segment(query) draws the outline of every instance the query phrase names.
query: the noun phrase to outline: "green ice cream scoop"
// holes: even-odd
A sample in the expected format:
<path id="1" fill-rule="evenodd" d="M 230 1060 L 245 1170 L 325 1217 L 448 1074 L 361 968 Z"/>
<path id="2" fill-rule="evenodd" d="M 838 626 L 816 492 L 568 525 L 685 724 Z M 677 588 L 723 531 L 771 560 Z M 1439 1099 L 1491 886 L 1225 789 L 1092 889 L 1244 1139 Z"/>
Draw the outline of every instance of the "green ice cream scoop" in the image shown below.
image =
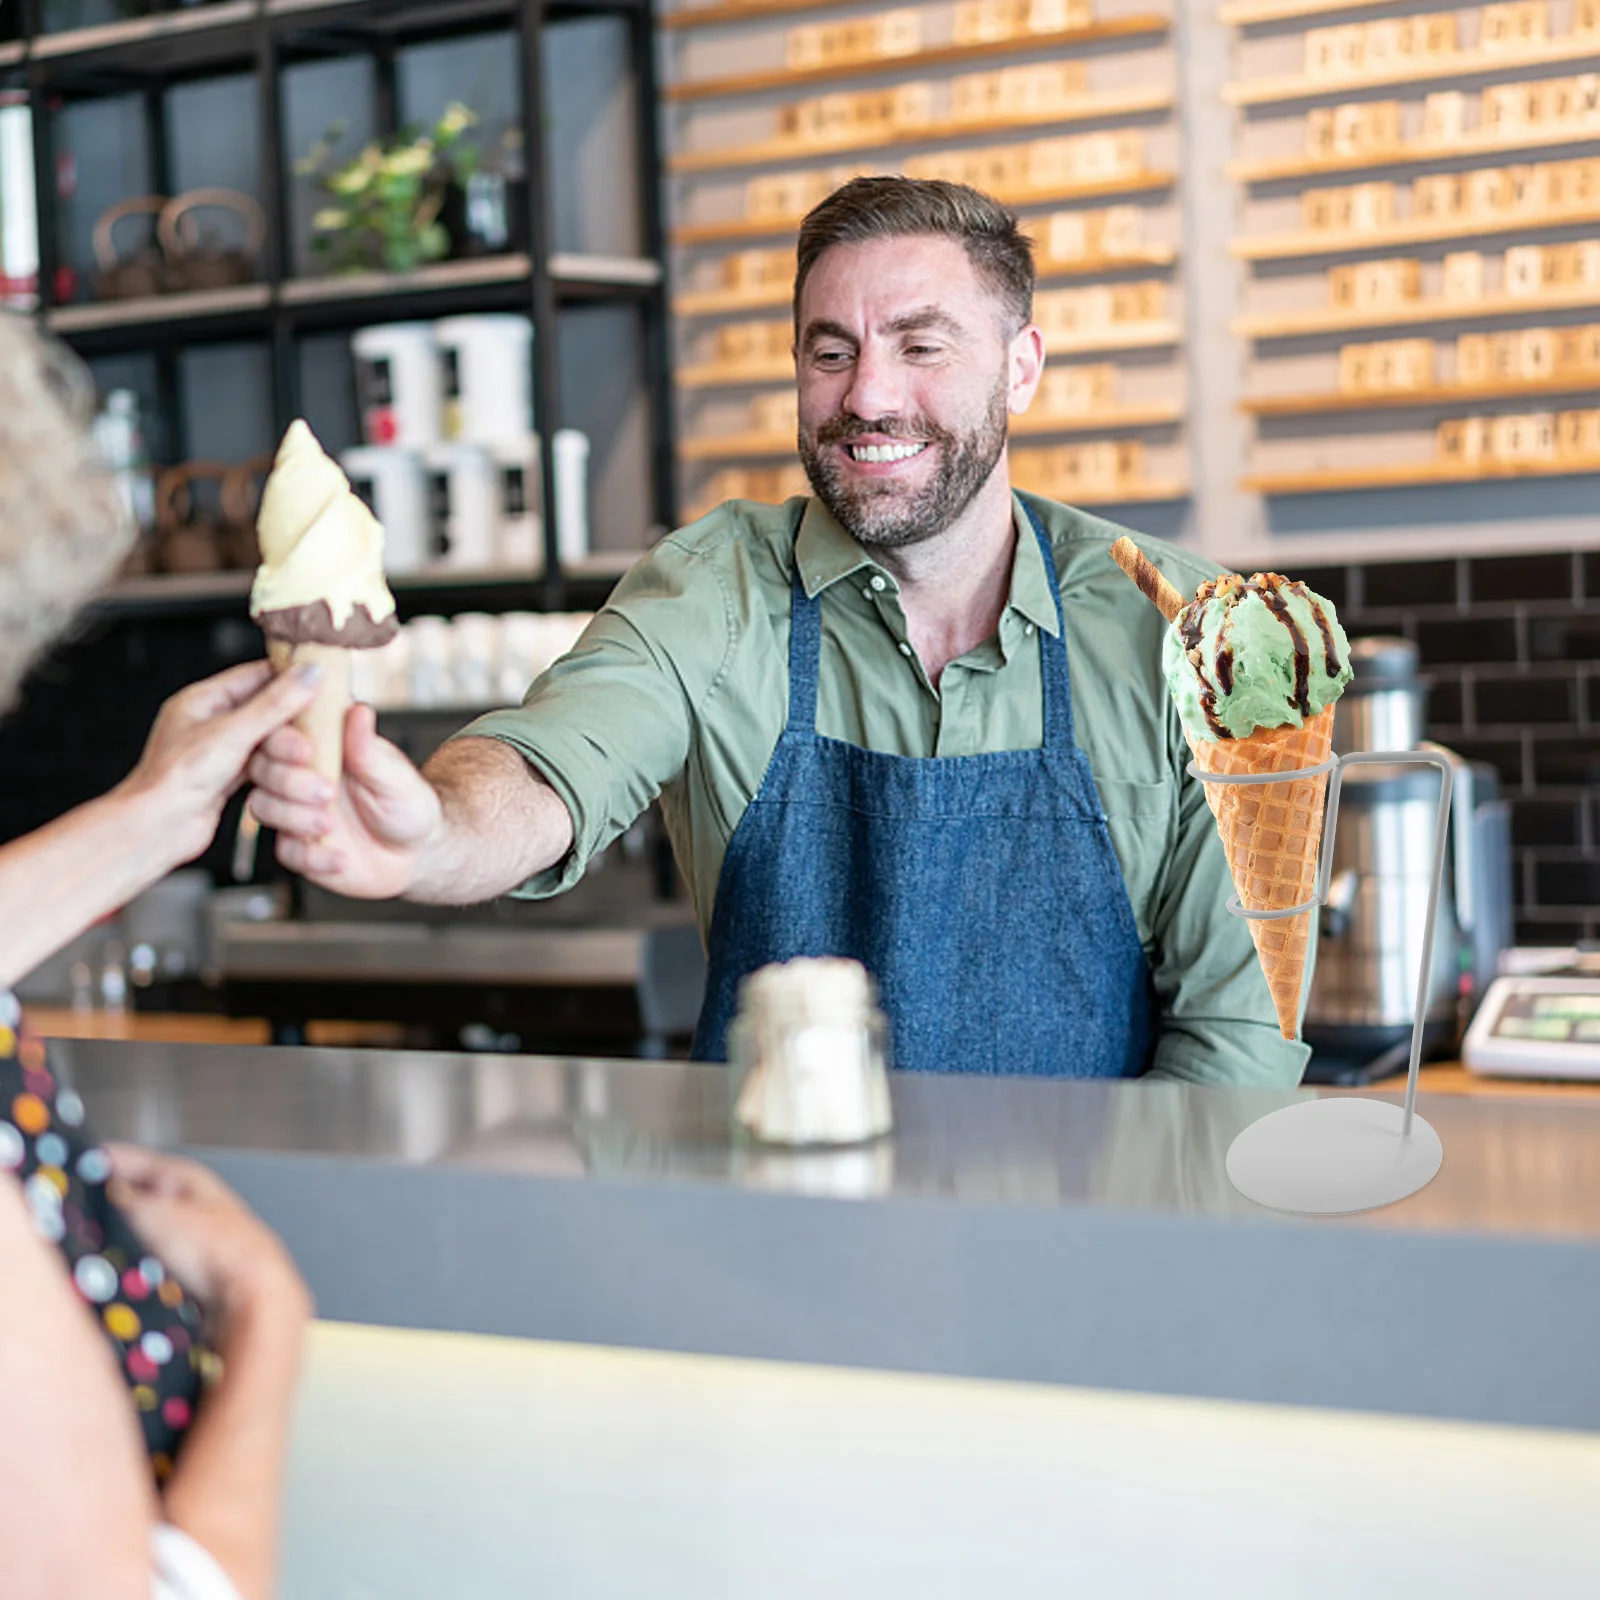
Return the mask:
<path id="1" fill-rule="evenodd" d="M 1175 619 L 1163 642 L 1163 670 L 1189 739 L 1200 741 L 1242 738 L 1258 728 L 1298 727 L 1338 698 L 1352 677 L 1348 642 L 1331 603 L 1302 584 L 1274 574 L 1258 574 L 1247 580 L 1235 575 L 1207 582 Z"/>

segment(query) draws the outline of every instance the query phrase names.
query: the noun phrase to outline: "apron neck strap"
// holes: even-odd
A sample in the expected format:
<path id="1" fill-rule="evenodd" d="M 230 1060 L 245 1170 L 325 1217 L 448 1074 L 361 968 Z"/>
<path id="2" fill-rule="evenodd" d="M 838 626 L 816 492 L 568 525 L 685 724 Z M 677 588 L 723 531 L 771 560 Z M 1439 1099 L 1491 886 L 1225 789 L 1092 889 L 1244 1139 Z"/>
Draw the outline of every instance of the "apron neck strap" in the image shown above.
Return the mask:
<path id="1" fill-rule="evenodd" d="M 1043 708 L 1043 748 L 1065 752 L 1075 746 L 1065 622 L 1053 547 L 1040 518 L 1031 505 L 1019 496 L 1019 502 L 1023 507 L 1038 543 L 1057 620 L 1058 630 L 1054 635 L 1042 628 L 1038 630 Z"/>
<path id="2" fill-rule="evenodd" d="M 1030 505 L 1022 503 L 1040 550 L 1058 624 L 1057 634 L 1038 629 L 1043 705 L 1043 747 L 1052 750 L 1069 750 L 1075 747 L 1069 669 L 1065 640 L 1065 624 L 1053 549 L 1039 517 Z M 807 595 L 797 559 L 793 568 L 789 654 L 789 731 L 815 733 L 817 715 L 821 633 L 821 598 Z"/>

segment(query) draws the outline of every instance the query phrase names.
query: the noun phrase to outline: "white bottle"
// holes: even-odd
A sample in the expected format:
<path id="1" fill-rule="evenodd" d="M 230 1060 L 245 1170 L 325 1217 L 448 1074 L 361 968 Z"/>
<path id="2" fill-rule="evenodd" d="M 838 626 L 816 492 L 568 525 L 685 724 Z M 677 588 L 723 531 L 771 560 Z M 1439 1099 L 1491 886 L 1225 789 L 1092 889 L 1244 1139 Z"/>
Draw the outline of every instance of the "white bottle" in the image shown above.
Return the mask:
<path id="1" fill-rule="evenodd" d="M 552 444 L 554 487 L 554 508 L 558 556 L 563 566 L 575 566 L 590 553 L 590 536 L 588 514 L 588 464 L 591 445 L 586 434 L 577 429 L 563 428 L 554 433 Z"/>
<path id="2" fill-rule="evenodd" d="M 117 490 L 136 525 L 142 529 L 151 526 L 154 520 L 154 486 L 146 455 L 140 422 L 138 397 L 131 389 L 116 389 L 108 393 L 104 408 L 94 419 L 93 437 L 103 461 L 112 472 Z"/>

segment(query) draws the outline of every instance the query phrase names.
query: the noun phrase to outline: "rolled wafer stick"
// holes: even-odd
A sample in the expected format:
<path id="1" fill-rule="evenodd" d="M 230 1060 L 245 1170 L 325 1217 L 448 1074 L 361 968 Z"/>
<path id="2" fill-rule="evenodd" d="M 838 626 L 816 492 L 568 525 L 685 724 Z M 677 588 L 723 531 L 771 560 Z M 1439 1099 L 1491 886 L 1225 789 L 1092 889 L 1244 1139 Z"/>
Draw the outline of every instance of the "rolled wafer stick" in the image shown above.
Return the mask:
<path id="1" fill-rule="evenodd" d="M 1147 598 L 1158 608 L 1170 624 L 1188 603 L 1186 597 L 1167 581 L 1164 577 L 1130 539 L 1123 535 L 1114 543 L 1110 550 L 1112 557 L 1122 569 L 1137 585 Z"/>
<path id="2" fill-rule="evenodd" d="M 282 673 L 299 664 L 316 664 L 324 673 L 315 699 L 294 721 L 294 726 L 310 740 L 313 750 L 312 765 L 317 772 L 336 785 L 342 772 L 344 722 L 351 701 L 350 682 L 350 649 L 311 642 L 294 644 L 274 639 L 267 640 L 268 655 L 275 672 Z"/>

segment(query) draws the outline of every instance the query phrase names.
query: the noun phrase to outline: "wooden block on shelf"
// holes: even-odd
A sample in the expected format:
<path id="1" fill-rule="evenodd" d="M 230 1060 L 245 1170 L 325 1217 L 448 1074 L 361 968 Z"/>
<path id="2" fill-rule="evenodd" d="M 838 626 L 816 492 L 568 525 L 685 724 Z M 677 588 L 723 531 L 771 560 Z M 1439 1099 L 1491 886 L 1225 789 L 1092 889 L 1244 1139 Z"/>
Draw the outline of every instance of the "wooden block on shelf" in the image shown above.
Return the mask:
<path id="1" fill-rule="evenodd" d="M 1498 385 L 1514 384 L 1519 381 L 1521 364 L 1521 348 L 1518 333 L 1494 333 L 1488 336 L 1489 369 L 1488 382 Z"/>
<path id="2" fill-rule="evenodd" d="M 1583 420 L 1583 454 L 1591 460 L 1600 460 L 1600 409 L 1585 409 L 1582 414 Z"/>
<path id="3" fill-rule="evenodd" d="M 1555 419 L 1555 452 L 1558 458 L 1569 458 L 1585 454 L 1585 413 L 1580 410 L 1557 412 Z"/>
<path id="4" fill-rule="evenodd" d="M 1481 417 L 1443 419 L 1438 425 L 1436 433 L 1436 457 L 1441 463 L 1459 467 L 1475 466 L 1482 461 L 1486 452 L 1487 436 L 1486 420 Z"/>
<path id="5" fill-rule="evenodd" d="M 1414 258 L 1389 258 L 1334 267 L 1329 270 L 1330 303 L 1342 309 L 1372 311 L 1387 311 L 1402 303 L 1419 299 L 1421 295 L 1421 262 Z"/>
<path id="6" fill-rule="evenodd" d="M 1466 181 L 1472 174 L 1427 174 L 1413 180 L 1411 213 L 1415 221 L 1440 221 L 1461 215 L 1466 208 Z"/>
<path id="7" fill-rule="evenodd" d="M 1114 404 L 1116 389 L 1116 366 L 1106 363 L 1045 368 L 1036 401 L 1041 416 L 1079 417 Z"/>
<path id="8" fill-rule="evenodd" d="M 1457 16 L 1453 13 L 1437 13 L 1401 19 L 1399 49 L 1401 57 L 1414 59 L 1423 64 L 1455 55 L 1459 47 Z"/>
<path id="9" fill-rule="evenodd" d="M 1481 11 L 1478 47 L 1481 52 L 1492 55 L 1521 51 L 1548 38 L 1548 0 L 1512 0 L 1508 3 L 1486 5 Z"/>
<path id="10" fill-rule="evenodd" d="M 1307 111 L 1304 128 L 1304 153 L 1308 160 L 1327 160 L 1336 154 L 1336 115 L 1339 107 L 1317 107 Z"/>
<path id="11" fill-rule="evenodd" d="M 1338 388 L 1341 393 L 1349 394 L 1364 393 L 1372 388 L 1372 370 L 1371 347 L 1366 344 L 1349 344 L 1341 347 L 1338 353 Z"/>
<path id="12" fill-rule="evenodd" d="M 1588 325 L 1580 329 L 1581 370 L 1586 373 L 1600 377 L 1600 325 Z"/>
<path id="13" fill-rule="evenodd" d="M 713 359 L 717 365 L 738 368 L 782 360 L 787 356 L 792 342 L 792 327 L 789 320 L 776 321 L 750 321 L 728 324 L 717 329 L 712 339 Z"/>
<path id="14" fill-rule="evenodd" d="M 793 71 L 817 71 L 867 61 L 895 58 L 916 53 L 922 46 L 922 16 L 917 9 L 903 8 L 870 17 L 837 24 L 812 24 L 790 29 L 785 39 L 785 63 Z"/>
<path id="15" fill-rule="evenodd" d="M 1555 424 L 1553 412 L 1498 415 L 1490 420 L 1488 450 L 1494 459 L 1511 462 L 1526 462 L 1552 460 L 1555 455 Z"/>
<path id="16" fill-rule="evenodd" d="M 1483 387 L 1491 381 L 1492 367 L 1489 334 L 1463 334 L 1456 339 L 1455 383 L 1465 387 Z"/>
<path id="17" fill-rule="evenodd" d="M 1556 344 L 1555 331 L 1547 326 L 1522 330 L 1516 335 L 1518 346 L 1518 378 L 1526 382 L 1543 382 L 1552 378 L 1555 370 Z"/>
<path id="18" fill-rule="evenodd" d="M 1475 220 L 1486 221 L 1492 220 L 1509 207 L 1510 197 L 1509 169 L 1503 168 L 1477 169 L 1462 175 L 1464 196 L 1461 213 Z"/>
<path id="19" fill-rule="evenodd" d="M 1360 75 L 1364 66 L 1366 30 L 1360 23 L 1309 30 L 1305 37 L 1304 71 L 1308 78 L 1319 81 L 1346 79 Z"/>
<path id="20" fill-rule="evenodd" d="M 752 397 L 747 405 L 747 419 L 749 432 L 759 435 L 793 434 L 797 427 L 798 395 L 793 388 L 758 394 Z"/>
<path id="21" fill-rule="evenodd" d="M 1459 251 L 1447 253 L 1443 259 L 1442 298 L 1447 304 L 1457 305 L 1479 300 L 1484 294 L 1484 260 L 1480 251 Z"/>
<path id="22" fill-rule="evenodd" d="M 1573 0 L 1572 15 L 1572 32 L 1578 36 L 1592 36 L 1600 33 L 1600 0 Z"/>
<path id="23" fill-rule="evenodd" d="M 1430 93 L 1424 97 L 1422 139 L 1425 144 L 1449 144 L 1460 140 L 1466 132 L 1466 96 L 1461 90 Z"/>
<path id="24" fill-rule="evenodd" d="M 1114 325 L 1140 324 L 1162 320 L 1165 314 L 1165 285 L 1159 279 L 1112 285 L 1109 290 L 1110 308 L 1110 322 Z"/>
<path id="25" fill-rule="evenodd" d="M 1144 246 L 1144 212 L 1139 206 L 1122 204 L 1091 213 L 1090 236 L 1093 255 L 1109 258 L 1124 257 L 1135 253 Z M 1597 261 L 1600 261 L 1600 242 L 1597 242 Z"/>
<path id="26" fill-rule="evenodd" d="M 1503 259 L 1502 293 L 1508 297 L 1523 298 L 1537 297 L 1541 292 L 1543 277 L 1543 247 L 1538 244 L 1507 247 Z"/>
<path id="27" fill-rule="evenodd" d="M 734 293 L 753 293 L 791 282 L 795 272 L 795 255 L 792 248 L 782 247 L 767 249 L 751 249 L 732 252 L 721 260 L 721 275 L 722 288 Z"/>

